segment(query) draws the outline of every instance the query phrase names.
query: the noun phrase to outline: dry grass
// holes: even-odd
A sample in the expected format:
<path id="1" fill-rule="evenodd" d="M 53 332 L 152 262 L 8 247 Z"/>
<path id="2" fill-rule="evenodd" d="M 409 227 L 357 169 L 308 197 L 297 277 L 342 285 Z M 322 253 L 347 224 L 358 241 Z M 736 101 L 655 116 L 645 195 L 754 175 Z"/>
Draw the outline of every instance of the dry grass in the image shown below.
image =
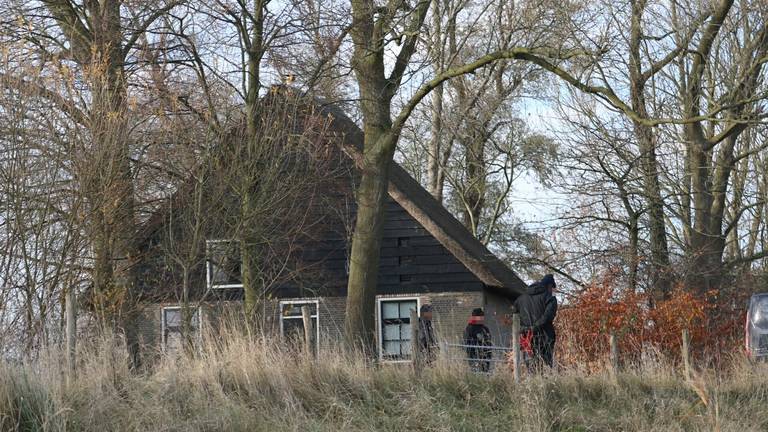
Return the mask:
<path id="1" fill-rule="evenodd" d="M 417 378 L 407 367 L 373 366 L 354 355 L 327 350 L 318 360 L 276 349 L 259 338 L 232 336 L 208 346 L 194 359 L 165 360 L 146 374 L 130 374 L 120 348 L 106 341 L 81 351 L 77 380 L 67 385 L 61 355 L 52 351 L 30 365 L 0 365 L 0 430 L 43 431 L 115 431 L 119 430 L 238 431 L 397 431 L 404 430 L 443 431 L 739 431 L 768 430 L 768 367 L 738 361 L 727 371 L 717 374 L 710 371 L 698 375 L 690 382 L 684 382 L 672 367 L 650 362 L 612 379 L 607 374 L 566 371 L 545 377 L 530 377 L 516 385 L 509 374 L 501 371 L 489 377 L 470 374 L 463 365 L 442 361 Z"/>

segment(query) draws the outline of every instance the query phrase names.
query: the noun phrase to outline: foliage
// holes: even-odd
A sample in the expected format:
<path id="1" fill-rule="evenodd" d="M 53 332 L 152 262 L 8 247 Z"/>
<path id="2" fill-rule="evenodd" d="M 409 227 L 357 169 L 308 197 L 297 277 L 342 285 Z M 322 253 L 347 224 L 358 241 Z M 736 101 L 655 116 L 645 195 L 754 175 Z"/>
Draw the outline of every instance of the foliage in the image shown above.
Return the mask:
<path id="1" fill-rule="evenodd" d="M 721 361 L 724 355 L 737 354 L 742 338 L 744 312 L 721 302 L 717 291 L 711 291 L 702 297 L 679 287 L 673 291 L 668 299 L 652 303 L 645 293 L 619 288 L 612 278 L 608 277 L 587 287 L 560 308 L 556 324 L 558 332 L 558 363 L 570 366 L 582 365 L 591 368 L 598 368 L 607 358 L 609 350 L 609 336 L 612 332 L 617 338 L 622 360 L 626 362 L 639 362 L 648 354 L 659 355 L 674 361 L 679 359 L 683 330 L 688 330 L 691 340 L 691 348 L 700 360 Z"/>

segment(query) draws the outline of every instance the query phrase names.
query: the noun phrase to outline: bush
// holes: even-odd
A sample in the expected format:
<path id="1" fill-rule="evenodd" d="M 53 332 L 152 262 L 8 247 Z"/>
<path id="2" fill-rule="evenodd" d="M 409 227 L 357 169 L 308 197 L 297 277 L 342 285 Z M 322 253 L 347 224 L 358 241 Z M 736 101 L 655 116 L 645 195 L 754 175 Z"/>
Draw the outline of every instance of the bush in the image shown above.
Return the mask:
<path id="1" fill-rule="evenodd" d="M 673 362 L 680 359 L 681 333 L 685 328 L 689 332 L 692 350 L 700 361 L 708 360 L 720 362 L 740 353 L 745 312 L 720 303 L 716 290 L 700 297 L 681 289 L 676 289 L 667 300 L 656 302 L 651 308 L 649 298 L 642 293 L 619 289 L 608 278 L 588 287 L 572 299 L 567 306 L 561 307 L 555 324 L 558 331 L 557 357 L 559 363 L 565 366 L 591 370 L 600 369 L 607 359 L 609 348 L 609 334 L 616 334 L 623 362 L 638 364 L 648 355 L 659 356 Z"/>

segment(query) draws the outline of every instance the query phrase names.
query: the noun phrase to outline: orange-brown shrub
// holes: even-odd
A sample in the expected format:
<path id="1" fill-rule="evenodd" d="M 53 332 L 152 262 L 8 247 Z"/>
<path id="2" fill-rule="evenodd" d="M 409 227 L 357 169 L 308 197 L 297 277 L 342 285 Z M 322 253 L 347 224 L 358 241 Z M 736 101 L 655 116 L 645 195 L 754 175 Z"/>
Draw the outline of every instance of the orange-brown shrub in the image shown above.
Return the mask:
<path id="1" fill-rule="evenodd" d="M 593 370 L 601 368 L 606 362 L 609 351 L 609 334 L 616 335 L 622 362 L 638 361 L 644 351 L 658 353 L 673 361 L 679 359 L 682 329 L 688 329 L 691 341 L 691 347 L 698 359 L 718 361 L 727 355 L 738 353 L 742 336 L 744 313 L 739 308 L 727 307 L 719 302 L 718 294 L 715 290 L 702 297 L 678 287 L 667 300 L 656 302 L 651 308 L 646 294 L 619 288 L 608 278 L 587 288 L 560 308 L 555 324 L 558 332 L 558 341 L 556 349 L 558 363 L 565 366 Z"/>

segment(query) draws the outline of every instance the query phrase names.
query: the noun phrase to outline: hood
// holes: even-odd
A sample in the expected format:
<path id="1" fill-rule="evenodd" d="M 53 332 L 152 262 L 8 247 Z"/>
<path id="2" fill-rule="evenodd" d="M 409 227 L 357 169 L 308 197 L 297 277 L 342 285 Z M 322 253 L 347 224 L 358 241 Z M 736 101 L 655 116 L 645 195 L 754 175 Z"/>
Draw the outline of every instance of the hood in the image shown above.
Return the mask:
<path id="1" fill-rule="evenodd" d="M 527 294 L 532 296 L 537 295 L 539 295 L 547 293 L 547 291 L 546 287 L 539 282 L 536 282 L 528 287 L 527 290 Z"/>

